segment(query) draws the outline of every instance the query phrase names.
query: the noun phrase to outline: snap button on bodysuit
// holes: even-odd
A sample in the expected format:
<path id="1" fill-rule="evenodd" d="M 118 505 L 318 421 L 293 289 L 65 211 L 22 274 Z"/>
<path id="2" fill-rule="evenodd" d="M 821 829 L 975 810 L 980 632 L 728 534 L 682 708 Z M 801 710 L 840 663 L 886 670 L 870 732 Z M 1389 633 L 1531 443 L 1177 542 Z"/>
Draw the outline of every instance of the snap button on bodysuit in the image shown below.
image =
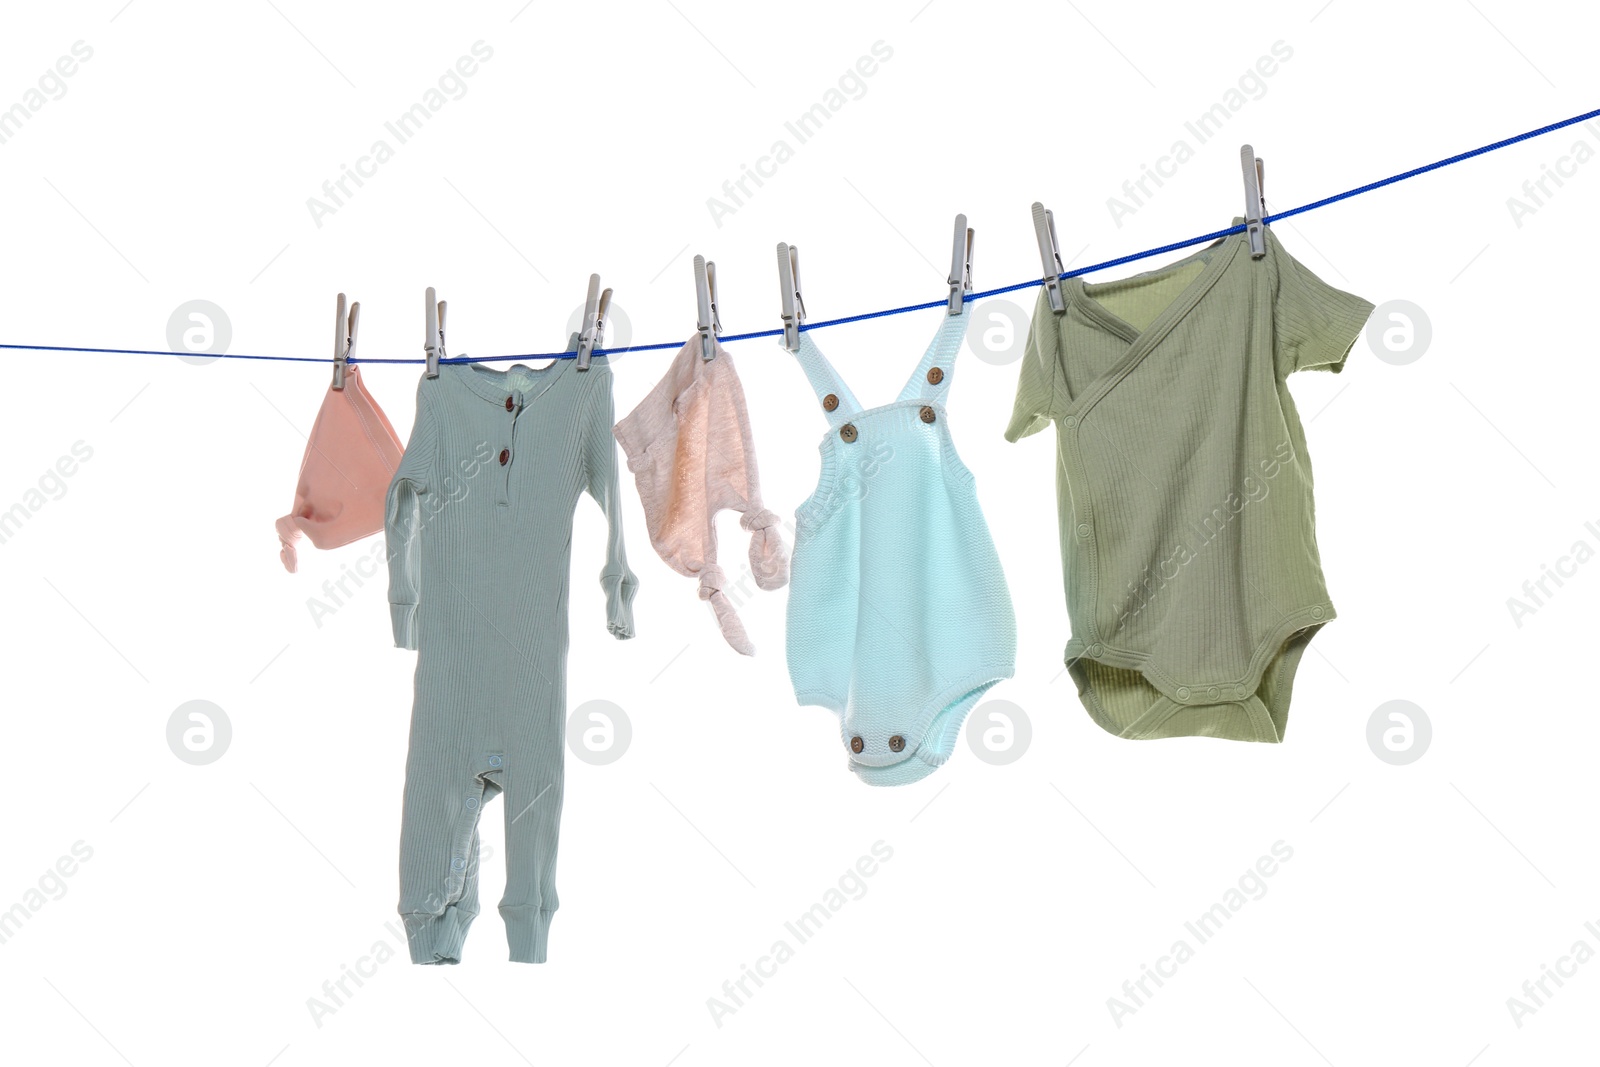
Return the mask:
<path id="1" fill-rule="evenodd" d="M 509 449 L 502 449 L 498 456 L 498 463 L 503 466 L 508 463 L 510 456 Z"/>
<path id="2" fill-rule="evenodd" d="M 1219 695 L 1219 691 L 1217 687 L 1213 686 L 1208 688 L 1207 693 L 1208 698 L 1215 701 Z"/>
<path id="3" fill-rule="evenodd" d="M 933 407 L 929 406 L 923 406 L 920 410 L 920 419 L 925 423 L 932 424 L 936 419 L 936 413 Z"/>
<path id="4" fill-rule="evenodd" d="M 851 424 L 847 423 L 840 427 L 839 434 L 842 440 L 848 443 L 854 442 L 857 438 L 858 434 L 856 428 Z"/>
<path id="5" fill-rule="evenodd" d="M 1103 648 L 1098 642 L 1090 646 L 1088 650 L 1088 654 L 1093 657 L 1097 657 L 1101 655 Z"/>
<path id="6" fill-rule="evenodd" d="M 853 736 L 850 741 L 850 747 L 852 752 L 858 754 L 862 752 L 864 748 L 864 740 L 859 736 Z"/>
<path id="7" fill-rule="evenodd" d="M 465 866 L 465 860 L 460 858 L 453 858 L 451 864 L 452 869 L 458 871 L 463 870 Z"/>
<path id="8" fill-rule="evenodd" d="M 466 807 L 470 809 L 476 808 L 479 804 L 479 798 L 475 796 L 469 796 L 465 802 Z"/>
<path id="9" fill-rule="evenodd" d="M 1077 533 L 1079 537 L 1086 538 L 1090 535 L 1091 531 L 1089 524 L 1085 523 L 1080 523 L 1077 527 Z"/>
<path id="10" fill-rule="evenodd" d="M 939 367 L 935 366 L 930 368 L 927 373 L 927 381 L 931 384 L 940 384 L 944 377 L 944 371 Z"/>
<path id="11" fill-rule="evenodd" d="M 1176 690 L 1177 699 L 1181 701 L 1188 701 L 1190 694 L 1190 690 L 1186 687 L 1181 687 Z"/>
<path id="12" fill-rule="evenodd" d="M 1062 423 L 1065 427 L 1070 428 L 1074 426 L 1076 421 L 1075 416 L 1067 416 L 1062 421 Z"/>
<path id="13" fill-rule="evenodd" d="M 888 746 L 892 752 L 898 753 L 904 749 L 905 745 L 904 739 L 899 735 L 892 735 L 888 741 Z"/>
<path id="14" fill-rule="evenodd" d="M 830 393 L 823 398 L 822 403 L 824 409 L 830 412 L 837 409 L 839 401 L 837 395 Z"/>
<path id="15" fill-rule="evenodd" d="M 1321 619 L 1325 613 L 1321 607 L 1314 607 L 1311 611 L 1312 618 Z"/>
<path id="16" fill-rule="evenodd" d="M 489 767 L 497 768 L 501 766 L 503 761 L 501 756 L 497 755 L 490 755 L 487 760 Z"/>

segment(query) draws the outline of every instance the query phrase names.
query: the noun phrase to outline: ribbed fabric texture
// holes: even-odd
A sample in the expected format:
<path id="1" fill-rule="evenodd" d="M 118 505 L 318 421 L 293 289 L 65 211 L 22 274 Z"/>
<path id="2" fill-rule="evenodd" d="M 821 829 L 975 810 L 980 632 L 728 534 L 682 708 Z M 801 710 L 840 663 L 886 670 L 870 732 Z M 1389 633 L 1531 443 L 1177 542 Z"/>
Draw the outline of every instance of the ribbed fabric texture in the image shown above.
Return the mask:
<path id="1" fill-rule="evenodd" d="M 1054 313 L 1040 292 L 1006 437 L 1014 441 L 1056 422 L 1059 520 L 1067 606 L 1073 630 L 1064 657 L 1086 709 L 1103 728 L 1128 739 L 1197 735 L 1275 743 L 1283 738 L 1295 670 L 1310 639 L 1334 614 L 1322 573 L 1314 526 L 1312 471 L 1303 430 L 1284 379 L 1302 368 L 1339 371 L 1374 306 L 1368 301 L 1328 286 L 1291 257 L 1268 228 L 1264 258 L 1251 259 L 1246 233 L 1234 234 L 1165 268 L 1101 285 L 1065 280 L 1066 310 Z"/>
<path id="2" fill-rule="evenodd" d="M 986 690 L 1014 673 L 1016 633 L 1012 604 L 997 554 L 977 499 L 972 475 L 956 454 L 944 400 L 952 384 L 954 365 L 969 319 L 966 309 L 947 318 L 895 403 L 863 410 L 804 330 L 798 357 L 831 425 L 820 444 L 821 470 L 817 489 L 797 511 L 787 618 L 788 665 L 798 701 L 834 710 L 851 770 L 869 785 L 899 785 L 922 779 L 949 760 L 968 712 Z"/>
<path id="3" fill-rule="evenodd" d="M 664 561 L 680 574 L 699 579 L 699 597 L 710 604 L 726 642 L 740 653 L 753 656 L 755 649 L 726 591 L 727 577 L 717 558 L 716 513 L 725 509 L 741 513 L 741 527 L 753 534 L 747 551 L 751 576 L 758 589 L 778 590 L 788 582 L 789 560 L 778 526 L 779 517 L 762 503 L 754 444 L 742 385 L 730 354 L 712 338 L 714 358 L 707 361 L 697 333 L 681 348 L 654 389 L 612 429 L 636 481 L 652 545 Z"/>
<path id="4" fill-rule="evenodd" d="M 545 962 L 550 921 L 558 906 L 555 872 L 563 784 L 568 585 L 574 508 L 583 491 L 597 500 L 609 520 L 606 561 L 600 576 L 610 632 L 619 639 L 633 636 L 631 605 L 637 583 L 625 559 L 613 425 L 612 375 L 606 358 L 597 355 L 585 373 L 566 358 L 538 371 L 519 364 L 504 372 L 476 364 L 442 364 L 437 378 L 419 381 L 416 421 L 403 461 L 388 491 L 385 526 L 390 558 L 390 596 L 395 646 L 418 650 L 400 845 L 400 904 L 414 963 L 457 963 L 468 927 L 478 911 L 478 818 L 487 800 L 504 793 L 507 882 L 500 905 L 512 961 Z"/>

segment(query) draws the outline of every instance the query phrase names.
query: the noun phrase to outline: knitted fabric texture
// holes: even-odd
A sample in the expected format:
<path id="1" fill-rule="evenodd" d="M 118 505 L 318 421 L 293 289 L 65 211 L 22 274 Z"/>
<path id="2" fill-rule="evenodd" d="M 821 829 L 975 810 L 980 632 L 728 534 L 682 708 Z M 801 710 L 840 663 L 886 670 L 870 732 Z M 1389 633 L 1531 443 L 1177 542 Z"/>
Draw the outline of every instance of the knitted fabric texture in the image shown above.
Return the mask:
<path id="1" fill-rule="evenodd" d="M 819 443 L 821 467 L 816 490 L 796 511 L 786 657 L 797 701 L 834 711 L 848 767 L 866 785 L 903 785 L 931 775 L 955 753 L 967 715 L 986 691 L 1015 672 L 1016 626 L 1006 579 L 977 497 L 974 476 L 957 455 L 946 404 L 970 314 L 966 304 L 959 315 L 943 314 L 936 336 L 895 401 L 864 409 L 812 340 L 812 331 L 801 330 L 798 358 L 830 426 Z"/>
<path id="2" fill-rule="evenodd" d="M 1233 234 L 1165 268 L 1095 285 L 1074 277 L 1063 282 L 1066 308 L 1054 313 L 1041 292 L 1027 343 L 1007 438 L 1013 441 L 1056 423 L 1060 538 L 1071 636 L 1063 656 L 1087 711 L 1102 728 L 1124 738 L 1199 736 L 1270 742 L 1282 741 L 1296 669 L 1312 636 L 1335 615 L 1324 581 L 1314 526 L 1312 470 L 1302 425 L 1284 379 L 1299 369 L 1340 370 L 1374 305 L 1322 282 L 1288 254 L 1269 227 L 1264 258 L 1251 258 L 1246 233 Z"/>
<path id="3" fill-rule="evenodd" d="M 652 545 L 665 563 L 682 575 L 699 578 L 699 598 L 710 603 L 726 642 L 743 655 L 756 651 L 724 590 L 728 579 L 717 561 L 716 513 L 725 509 L 741 512 L 741 527 L 752 534 L 747 557 L 756 586 L 764 590 L 780 589 L 789 579 L 789 559 L 778 526 L 780 519 L 761 502 L 756 459 L 744 393 L 731 356 L 714 340 L 714 359 L 704 361 L 698 333 L 682 347 L 655 388 L 612 429 L 635 477 Z"/>
<path id="4" fill-rule="evenodd" d="M 276 521 L 282 563 L 291 574 L 297 571 L 297 541 L 305 535 L 317 549 L 337 548 L 383 529 L 385 493 L 404 451 L 389 421 L 365 387 L 358 366 L 347 366 L 343 390 L 329 388 L 308 439 L 291 512 Z"/>
<path id="5" fill-rule="evenodd" d="M 619 639 L 633 636 L 632 600 L 637 586 L 624 553 L 610 366 L 598 355 L 586 372 L 565 358 L 539 370 L 518 364 L 504 371 L 469 363 L 441 364 L 437 378 L 421 377 L 409 447 L 389 490 L 386 523 L 393 636 L 396 647 L 417 649 L 401 829 L 399 902 L 413 963 L 458 963 L 469 926 L 478 912 L 479 819 L 491 798 L 503 793 L 506 887 L 499 904 L 512 961 L 536 963 L 546 960 L 550 922 L 558 907 L 555 872 L 564 775 L 569 584 L 576 507 L 585 493 L 597 502 L 608 520 L 604 544 L 579 544 L 584 557 L 605 557 L 599 575 L 608 631 Z"/>

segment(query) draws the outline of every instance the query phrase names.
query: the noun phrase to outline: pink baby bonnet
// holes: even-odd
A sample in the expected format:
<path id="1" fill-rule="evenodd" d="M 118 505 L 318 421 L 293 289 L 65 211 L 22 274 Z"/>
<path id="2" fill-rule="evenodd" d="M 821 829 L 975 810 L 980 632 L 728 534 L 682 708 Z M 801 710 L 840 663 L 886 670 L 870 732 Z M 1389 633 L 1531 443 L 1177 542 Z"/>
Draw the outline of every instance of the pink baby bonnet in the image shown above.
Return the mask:
<path id="1" fill-rule="evenodd" d="M 358 366 L 352 364 L 346 367 L 344 389 L 329 388 L 308 439 L 291 514 L 276 520 L 282 562 L 290 573 L 297 571 L 296 541 L 304 534 L 319 550 L 340 547 L 383 529 L 386 491 L 403 454 L 403 447 L 388 420 L 362 382 Z"/>
<path id="2" fill-rule="evenodd" d="M 789 577 L 789 558 L 778 527 L 779 517 L 762 504 L 745 396 L 730 355 L 715 342 L 713 360 L 703 360 L 698 333 L 675 356 L 664 377 L 633 411 L 616 424 L 613 431 L 635 476 L 652 544 L 663 560 L 678 573 L 700 579 L 699 596 L 711 604 L 725 639 L 736 651 L 750 656 L 755 650 L 725 590 L 727 578 L 718 563 L 714 516 L 724 508 L 742 513 L 741 526 L 752 534 L 748 555 L 753 580 L 761 590 L 783 588 Z"/>

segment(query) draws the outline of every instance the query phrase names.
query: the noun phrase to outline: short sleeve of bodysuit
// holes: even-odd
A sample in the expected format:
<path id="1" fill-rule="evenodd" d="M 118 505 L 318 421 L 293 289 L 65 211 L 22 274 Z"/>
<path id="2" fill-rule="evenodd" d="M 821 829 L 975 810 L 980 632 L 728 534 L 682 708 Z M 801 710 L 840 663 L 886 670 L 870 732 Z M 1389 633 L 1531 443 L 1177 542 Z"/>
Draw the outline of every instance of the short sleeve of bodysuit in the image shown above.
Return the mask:
<path id="1" fill-rule="evenodd" d="M 1290 255 L 1267 228 L 1268 240 L 1274 243 L 1273 254 L 1277 269 L 1273 305 L 1276 364 L 1280 375 L 1311 369 L 1339 372 L 1373 309 L 1371 302 L 1327 284 Z"/>
<path id="2" fill-rule="evenodd" d="M 1089 284 L 1076 277 L 1062 280 L 1063 310 L 1053 311 L 1041 290 L 1019 372 L 1015 406 L 1004 436 L 1013 441 L 1056 423 L 1056 484 L 1064 585 L 1071 633 L 1062 657 L 1093 720 L 1124 738 L 1200 736 L 1271 742 L 1283 740 L 1295 671 L 1312 637 L 1336 615 L 1321 568 L 1314 526 L 1313 483 L 1305 435 L 1284 379 L 1295 370 L 1341 370 L 1374 305 L 1326 283 L 1290 255 L 1268 227 L 1264 256 L 1253 256 L 1240 218 L 1235 232 L 1176 262 L 1122 279 Z"/>
<path id="3" fill-rule="evenodd" d="M 1012 442 L 1042 430 L 1056 416 L 1057 384 L 1060 372 L 1059 334 L 1057 330 L 1037 328 L 1039 322 L 1048 322 L 1051 314 L 1046 293 L 1041 288 L 1032 319 L 1034 326 L 1030 331 L 1026 342 L 1011 419 L 1005 431 L 1005 438 Z"/>

